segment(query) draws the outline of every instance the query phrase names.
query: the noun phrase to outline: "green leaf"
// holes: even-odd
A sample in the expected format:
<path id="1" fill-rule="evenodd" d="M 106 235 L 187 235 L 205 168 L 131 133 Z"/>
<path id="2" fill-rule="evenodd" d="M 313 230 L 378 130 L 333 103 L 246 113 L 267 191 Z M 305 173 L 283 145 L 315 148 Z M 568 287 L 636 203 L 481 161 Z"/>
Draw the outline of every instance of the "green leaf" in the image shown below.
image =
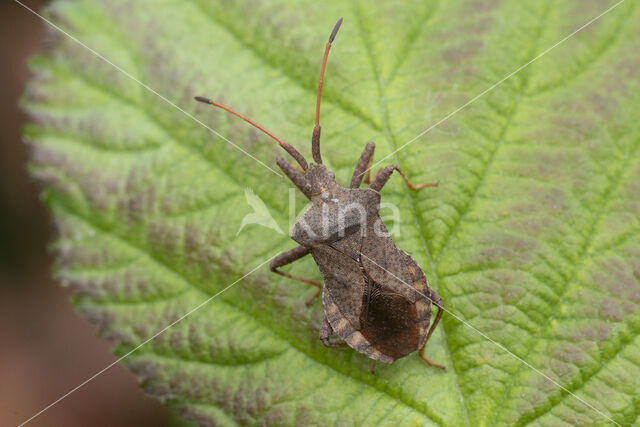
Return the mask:
<path id="1" fill-rule="evenodd" d="M 439 188 L 410 193 L 396 175 L 383 190 L 383 200 L 400 206 L 398 246 L 414 256 L 449 309 L 427 348 L 428 357 L 447 366 L 447 372 L 430 369 L 414 354 L 369 373 L 369 359 L 349 349 L 326 349 L 317 338 L 323 314 L 319 301 L 308 309 L 303 302 L 315 291 L 307 285 L 273 275 L 265 265 L 123 360 L 146 390 L 199 422 L 217 424 L 299 424 L 600 425 L 611 423 L 582 400 L 623 426 L 640 422 L 640 119 L 640 48 L 640 10 L 636 1 L 626 1 L 383 162 L 399 164 L 414 182 L 440 181 Z M 323 157 L 341 183 L 346 184 L 366 141 L 377 142 L 376 159 L 383 158 L 613 5 L 613 1 L 533 1 L 486 2 L 474 0 L 397 2 L 189 1 L 59 0 L 47 10 L 54 23 L 269 166 L 282 153 L 275 143 L 233 116 L 193 101 L 193 95 L 207 95 L 235 108 L 295 145 L 309 158 L 316 89 L 324 45 L 337 17 L 345 19 L 329 59 L 323 103 Z M 288 237 L 269 228 L 249 224 L 236 236 L 244 216 L 252 211 L 243 191 L 250 187 L 283 230 L 290 228 L 288 183 L 68 37 L 52 29 L 56 47 L 31 62 L 34 75 L 23 101 L 33 120 L 24 132 L 33 148 L 31 172 L 47 184 L 44 196 L 58 226 L 56 273 L 62 283 L 77 289 L 76 309 L 100 326 L 101 336 L 118 339 L 117 355 L 122 355 L 278 253 L 296 246 Z M 293 274 L 320 279 L 319 271 L 310 258 L 288 267 Z M 497 343 L 545 374 L 546 378 L 500 348 Z M 486 334 L 491 342 L 454 316 Z M 297 195 L 295 213 L 305 205 Z"/>

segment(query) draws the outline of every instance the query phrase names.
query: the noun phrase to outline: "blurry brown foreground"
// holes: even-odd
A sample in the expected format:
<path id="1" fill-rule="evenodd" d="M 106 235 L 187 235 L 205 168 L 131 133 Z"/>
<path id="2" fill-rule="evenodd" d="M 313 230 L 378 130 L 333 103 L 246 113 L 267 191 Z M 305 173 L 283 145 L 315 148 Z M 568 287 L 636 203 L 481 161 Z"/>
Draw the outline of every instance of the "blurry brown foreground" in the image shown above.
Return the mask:
<path id="1" fill-rule="evenodd" d="M 38 198 L 39 187 L 26 174 L 28 152 L 19 135 L 26 118 L 17 105 L 28 75 L 25 59 L 45 46 L 45 23 L 11 0 L 3 0 L 0 4 L 0 190 L 0 426 L 18 425 L 116 359 L 111 352 L 112 345 L 98 340 L 94 334 L 94 328 L 74 312 L 69 301 L 69 292 L 50 279 L 51 260 L 45 248 L 52 237 L 51 220 Z M 134 376 L 120 365 L 116 365 L 32 421 L 29 426 L 120 426 L 169 425 L 171 418 L 159 403 L 145 396 L 138 387 Z M 30 7 L 39 10 L 45 1 L 22 0 Z"/>

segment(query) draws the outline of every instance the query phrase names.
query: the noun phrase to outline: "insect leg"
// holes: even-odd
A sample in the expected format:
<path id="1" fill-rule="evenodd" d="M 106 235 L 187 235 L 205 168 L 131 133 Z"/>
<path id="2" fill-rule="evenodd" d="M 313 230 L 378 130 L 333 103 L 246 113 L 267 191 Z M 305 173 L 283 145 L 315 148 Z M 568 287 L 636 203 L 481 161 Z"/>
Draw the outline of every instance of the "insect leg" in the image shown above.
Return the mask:
<path id="1" fill-rule="evenodd" d="M 437 364 L 428 359 L 424 354 L 425 347 L 432 333 L 437 326 L 439 322 L 443 312 L 444 308 L 442 300 L 438 294 L 435 291 L 431 290 L 430 298 L 435 306 L 438 307 L 438 312 L 427 334 L 427 336 L 423 345 L 419 352 L 420 357 L 430 366 L 445 370 L 444 366 Z"/>
<path id="2" fill-rule="evenodd" d="M 322 285 L 319 281 L 295 276 L 279 270 L 279 268 L 294 262 L 309 254 L 309 248 L 303 246 L 299 246 L 279 255 L 272 260 L 270 264 L 270 270 L 275 273 L 288 278 L 306 283 L 311 285 L 317 287 L 317 291 L 312 298 L 305 303 L 309 305 L 318 297 L 322 289 Z"/>
<path id="3" fill-rule="evenodd" d="M 372 364 L 370 370 L 371 374 L 374 374 L 375 376 L 375 370 L 377 362 L 378 361 L 374 359 L 373 361 L 372 359 Z"/>
<path id="4" fill-rule="evenodd" d="M 321 329 L 320 334 L 320 338 L 323 344 L 327 347 L 335 348 L 336 347 L 344 347 L 348 345 L 344 342 L 340 342 L 334 343 L 329 340 L 330 337 L 334 332 L 327 318 L 325 316 Z"/>
<path id="5" fill-rule="evenodd" d="M 370 180 L 369 175 L 370 177 L 369 169 L 371 165 L 375 148 L 375 144 L 372 142 L 368 142 L 364 150 L 359 159 L 351 179 L 350 188 L 359 188 L 361 184 L 364 176 L 364 181 L 368 184 Z"/>
<path id="6" fill-rule="evenodd" d="M 279 156 L 276 161 L 278 165 L 287 176 L 300 190 L 307 198 L 311 199 L 310 188 L 305 177 L 289 163 Z"/>
<path id="7" fill-rule="evenodd" d="M 425 183 L 416 185 L 412 184 L 406 175 L 401 170 L 398 166 L 394 164 L 386 167 L 378 171 L 370 187 L 376 191 L 380 191 L 389 179 L 393 171 L 397 170 L 404 180 L 408 188 L 412 190 L 418 190 L 427 187 L 437 187 L 439 183 Z"/>

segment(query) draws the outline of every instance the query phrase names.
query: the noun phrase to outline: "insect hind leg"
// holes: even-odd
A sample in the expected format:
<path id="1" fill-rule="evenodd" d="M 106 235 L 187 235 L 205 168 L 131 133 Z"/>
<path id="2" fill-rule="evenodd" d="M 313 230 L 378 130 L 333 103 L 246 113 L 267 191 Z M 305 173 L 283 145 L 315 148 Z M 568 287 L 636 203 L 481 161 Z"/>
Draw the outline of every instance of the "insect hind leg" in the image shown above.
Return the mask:
<path id="1" fill-rule="evenodd" d="M 433 362 L 424 355 L 425 348 L 428 341 L 435 328 L 436 328 L 439 322 L 444 310 L 444 306 L 441 297 L 433 290 L 431 290 L 430 297 L 432 304 L 438 307 L 438 311 L 433 323 L 428 331 L 427 336 L 423 345 L 420 349 L 419 354 L 422 359 L 430 366 L 444 370 L 447 369 L 443 366 Z"/>
<path id="2" fill-rule="evenodd" d="M 282 271 L 279 268 L 292 263 L 300 259 L 309 254 L 310 250 L 309 248 L 302 246 L 298 246 L 275 257 L 270 264 L 270 270 L 275 273 L 287 278 L 309 284 L 317 288 L 316 293 L 305 303 L 308 307 L 320 294 L 322 288 L 322 284 L 319 281 L 292 275 Z"/>

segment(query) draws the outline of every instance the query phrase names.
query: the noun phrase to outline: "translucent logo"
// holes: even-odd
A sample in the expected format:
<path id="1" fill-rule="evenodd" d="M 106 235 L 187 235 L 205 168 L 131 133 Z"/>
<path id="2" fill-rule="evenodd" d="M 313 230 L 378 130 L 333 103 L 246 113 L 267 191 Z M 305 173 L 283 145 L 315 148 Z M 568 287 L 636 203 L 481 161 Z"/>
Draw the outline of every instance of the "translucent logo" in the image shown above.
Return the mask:
<path id="1" fill-rule="evenodd" d="M 246 215 L 242 220 L 240 227 L 237 232 L 236 237 L 247 225 L 260 225 L 273 230 L 280 234 L 285 234 L 271 215 L 267 207 L 260 197 L 255 194 L 251 189 L 245 189 L 245 198 L 248 204 L 253 210 L 253 212 Z"/>

